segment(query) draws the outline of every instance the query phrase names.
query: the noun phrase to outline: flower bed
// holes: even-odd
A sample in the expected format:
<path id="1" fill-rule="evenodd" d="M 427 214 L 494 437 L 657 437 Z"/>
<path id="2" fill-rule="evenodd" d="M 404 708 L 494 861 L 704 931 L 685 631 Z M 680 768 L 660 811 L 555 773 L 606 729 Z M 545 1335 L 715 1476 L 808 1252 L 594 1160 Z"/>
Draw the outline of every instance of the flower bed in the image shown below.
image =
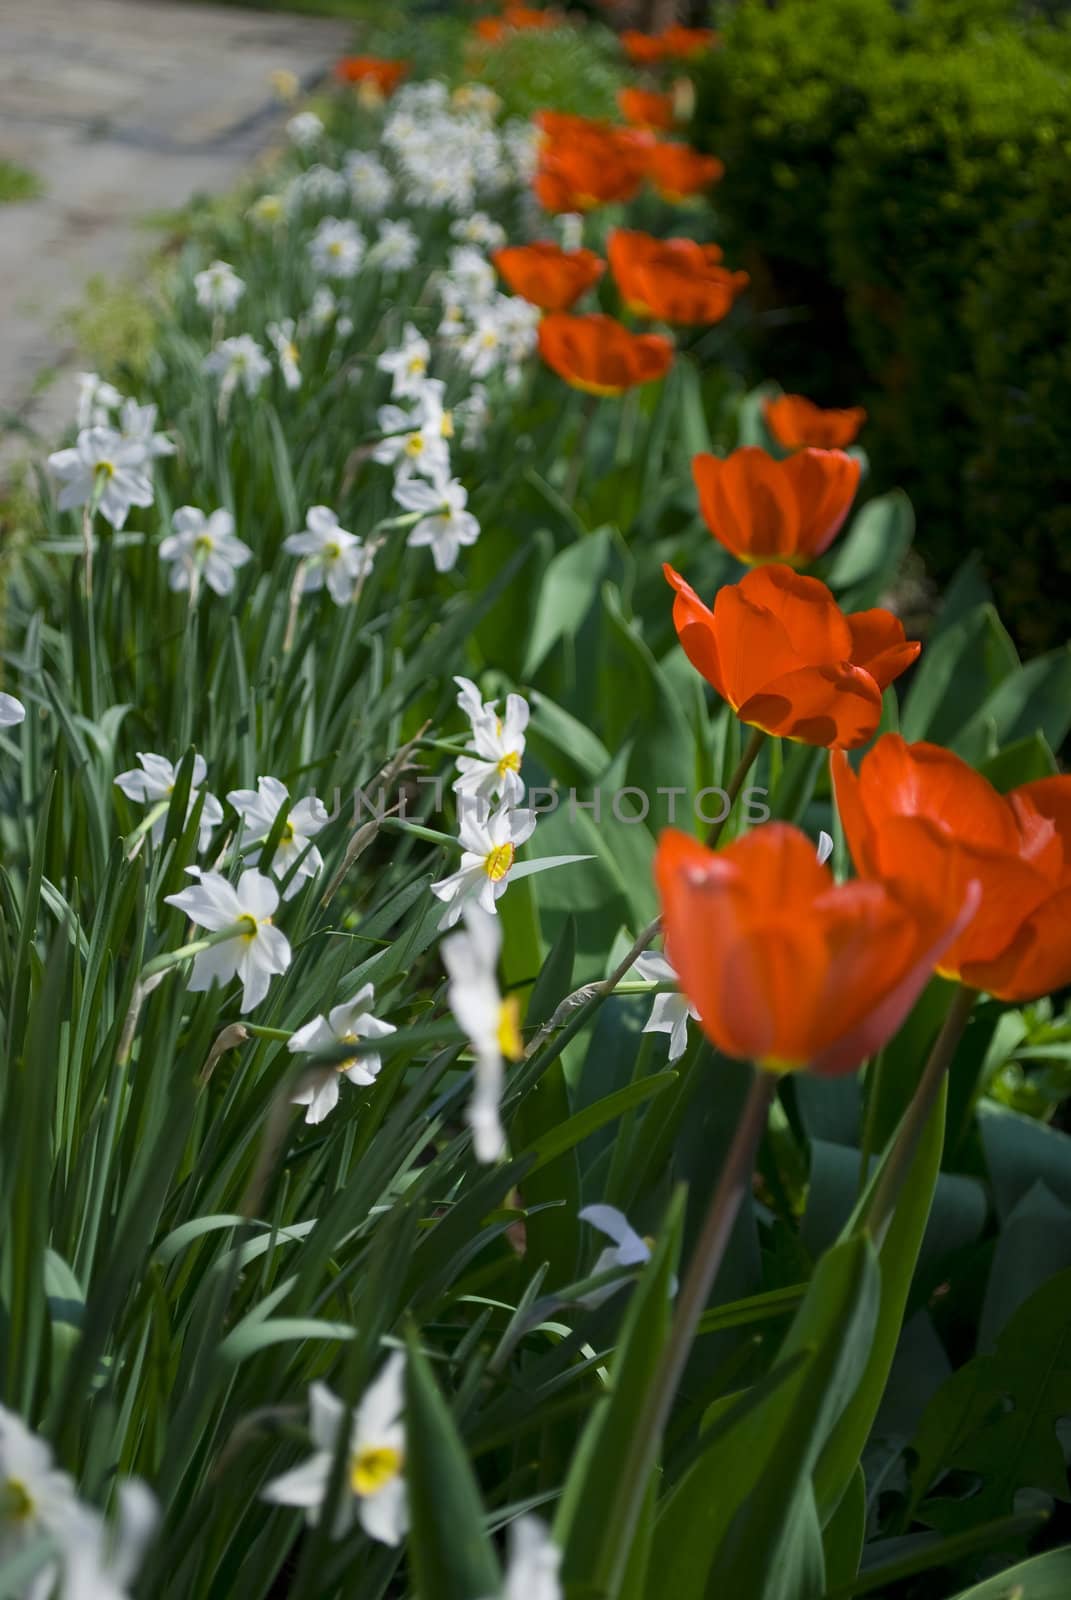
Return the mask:
<path id="1" fill-rule="evenodd" d="M 625 44 L 644 72 L 617 123 L 550 106 L 521 121 L 479 80 L 451 87 L 375 57 L 342 62 L 330 105 L 293 111 L 288 157 L 244 205 L 185 248 L 137 395 L 86 374 L 73 438 L 41 474 L 41 527 L 11 579 L 3 751 L 0 1575 L 14 1594 L 313 1597 L 818 1596 L 864 1592 L 948 1593 L 1043 1546 L 1060 1479 L 1071 1145 L 1058 1126 L 1070 1026 L 1046 997 L 1070 980 L 1071 804 L 1053 757 L 1071 718 L 1062 656 L 1024 666 L 967 573 L 923 646 L 887 606 L 913 532 L 904 496 L 866 494 L 865 415 L 738 384 L 729 359 L 747 280 L 695 226 L 721 169 L 674 134 L 679 78 L 714 39 L 674 29 Z M 513 7 L 477 48 L 508 51 L 546 15 Z M 1057 1583 L 1067 1554 L 1048 1551 L 999 1584 Z"/>

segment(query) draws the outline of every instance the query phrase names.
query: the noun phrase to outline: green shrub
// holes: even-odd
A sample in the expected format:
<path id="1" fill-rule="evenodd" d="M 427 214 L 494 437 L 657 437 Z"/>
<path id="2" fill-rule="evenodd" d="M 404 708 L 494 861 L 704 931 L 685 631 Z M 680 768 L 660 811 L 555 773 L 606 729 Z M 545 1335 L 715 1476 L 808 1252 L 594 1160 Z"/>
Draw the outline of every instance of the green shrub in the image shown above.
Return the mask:
<path id="1" fill-rule="evenodd" d="M 993 225 L 1033 189 L 1039 159 L 1052 147 L 1071 149 L 1071 100 L 1065 75 L 1049 67 L 1016 32 L 1005 30 L 936 56 L 915 52 L 887 63 L 875 79 L 868 113 L 841 143 L 829 215 L 834 277 L 845 293 L 850 325 L 875 391 L 867 397 L 876 426 L 871 440 L 878 474 L 904 484 L 924 509 L 924 550 L 938 576 L 947 575 L 963 556 L 963 468 L 975 442 L 970 402 L 974 356 L 965 310 L 968 292 L 983 264 Z M 1034 273 L 1026 273 L 1020 291 L 1029 299 Z"/>
<path id="2" fill-rule="evenodd" d="M 507 114 L 526 117 L 545 107 L 595 117 L 615 118 L 617 114 L 616 92 L 626 80 L 619 47 L 613 36 L 604 28 L 594 27 L 582 30 L 565 27 L 546 30 L 512 32 L 491 46 L 473 45 L 468 57 L 472 73 L 501 97 Z"/>
<path id="3" fill-rule="evenodd" d="M 1071 442 L 1067 420 L 1071 413 L 1071 213 L 1068 209 L 1068 151 L 1060 147 L 1040 166 L 1030 193 L 1007 215 L 989 225 L 983 236 L 983 264 L 966 298 L 964 321 L 973 356 L 974 380 L 967 406 L 976 431 L 967 471 L 967 503 L 971 534 L 982 542 L 997 582 L 1001 605 L 1015 612 L 1021 637 L 1030 648 L 1055 643 L 1071 634 Z M 1046 585 L 1042 604 L 1038 579 Z"/>

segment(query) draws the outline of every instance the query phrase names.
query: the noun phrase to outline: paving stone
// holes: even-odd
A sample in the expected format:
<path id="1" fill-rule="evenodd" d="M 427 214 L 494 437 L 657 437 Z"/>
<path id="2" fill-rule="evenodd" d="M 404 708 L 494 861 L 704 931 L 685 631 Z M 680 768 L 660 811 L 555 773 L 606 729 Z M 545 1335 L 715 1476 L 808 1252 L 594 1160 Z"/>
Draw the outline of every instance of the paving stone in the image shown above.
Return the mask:
<path id="1" fill-rule="evenodd" d="M 277 140 L 286 114 L 272 95 L 269 76 L 278 69 L 292 70 L 306 87 L 316 83 L 353 37 L 345 22 L 163 0 L 0 0 L 0 156 L 34 171 L 44 187 L 38 199 L 0 206 L 0 472 L 27 449 L 27 428 L 43 445 L 71 420 L 74 372 L 84 365 L 66 323 L 94 274 L 117 280 L 133 275 L 153 247 L 145 217 L 181 207 L 196 193 L 219 193 L 231 187 L 260 152 Z M 45 388 L 34 389 L 43 372 L 57 375 Z"/>

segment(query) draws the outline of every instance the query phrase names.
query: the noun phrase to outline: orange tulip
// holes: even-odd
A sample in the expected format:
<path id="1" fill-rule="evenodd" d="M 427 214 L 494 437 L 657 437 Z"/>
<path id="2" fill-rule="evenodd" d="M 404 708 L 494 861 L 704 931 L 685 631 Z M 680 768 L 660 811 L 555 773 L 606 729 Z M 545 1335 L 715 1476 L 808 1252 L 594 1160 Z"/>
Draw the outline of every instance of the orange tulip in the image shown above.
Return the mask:
<path id="1" fill-rule="evenodd" d="M 716 539 L 742 562 L 782 561 L 798 566 L 816 558 L 830 545 L 846 518 L 859 483 L 860 463 L 840 450 L 805 449 L 779 461 L 757 447 L 740 447 L 724 459 L 705 453 L 693 457 L 692 468 L 703 518 Z"/>
<path id="2" fill-rule="evenodd" d="M 677 592 L 673 610 L 674 625 L 687 658 L 743 721 L 776 736 L 824 747 L 852 748 L 868 741 L 876 731 L 881 714 L 883 690 L 917 658 L 921 645 L 906 640 L 900 620 L 881 608 L 845 616 L 824 584 L 783 565 L 758 566 L 736 583 L 719 589 L 712 611 L 673 568 L 666 565 L 663 573 Z"/>
<path id="3" fill-rule="evenodd" d="M 888 1042 L 904 1020 L 965 915 L 976 902 L 973 894 L 955 915 L 904 886 L 858 881 L 836 886 L 827 867 L 817 862 L 813 842 L 791 825 L 770 822 L 715 852 L 677 829 L 661 834 L 654 864 L 666 942 L 683 991 L 698 1012 L 703 1031 L 720 1051 L 776 1073 L 803 1070 L 830 1076 L 849 1073 Z"/>
<path id="4" fill-rule="evenodd" d="M 1009 1000 L 1031 999 L 1071 982 L 1071 777 L 1060 776 L 1029 783 L 1003 796 L 958 756 L 931 743 L 906 743 L 898 734 L 884 735 L 863 760 L 857 777 L 842 755 L 834 754 L 832 768 L 838 807 L 856 868 L 867 879 L 878 875 L 914 886 L 922 885 L 951 905 L 971 878 L 982 885 L 981 908 L 945 955 L 940 969 L 945 975 Z"/>
<path id="5" fill-rule="evenodd" d="M 347 84 L 368 84 L 385 97 L 390 96 L 408 71 L 408 62 L 364 55 L 342 57 L 336 64 L 334 70 L 336 78 Z"/>
<path id="6" fill-rule="evenodd" d="M 584 212 L 606 203 L 631 200 L 639 190 L 643 180 L 648 151 L 644 139 L 633 130 L 619 129 L 581 117 L 543 113 L 537 120 L 545 136 L 533 189 L 541 205 L 549 212 Z"/>
<path id="7" fill-rule="evenodd" d="M 649 34 L 636 30 L 624 30 L 621 35 L 622 46 L 634 65 L 649 67 L 671 59 L 686 60 L 693 59 L 718 44 L 718 34 L 713 30 L 670 25 L 657 34 Z"/>
<path id="8" fill-rule="evenodd" d="M 672 364 L 674 351 L 670 341 L 658 335 L 635 335 L 613 318 L 598 313 L 576 316 L 552 312 L 541 321 L 538 333 L 540 354 L 548 366 L 573 387 L 598 396 L 618 395 L 627 389 L 663 377 Z"/>
<path id="9" fill-rule="evenodd" d="M 724 163 L 716 157 L 703 154 L 686 145 L 677 143 L 659 143 L 647 152 L 647 172 L 653 184 L 663 198 L 671 202 L 678 202 L 705 191 L 724 175 Z"/>
<path id="10" fill-rule="evenodd" d="M 748 284 L 748 274 L 731 272 L 718 265 L 722 252 L 716 244 L 701 245 L 687 238 L 661 240 L 642 232 L 615 230 L 609 238 L 608 251 L 611 268 L 627 308 L 635 313 L 678 324 L 717 323 L 731 308 L 734 298 Z"/>
<path id="11" fill-rule="evenodd" d="M 673 95 L 650 91 L 635 87 L 626 87 L 618 90 L 617 101 L 620 112 L 626 122 L 633 126 L 653 131 L 670 131 L 676 121 Z"/>
<path id="12" fill-rule="evenodd" d="M 553 28 L 559 25 L 561 18 L 556 12 L 527 7 L 523 5 L 509 5 L 501 16 L 478 19 L 472 26 L 476 34 L 484 43 L 499 43 L 511 32 L 519 32 Z"/>
<path id="13" fill-rule="evenodd" d="M 553 242 L 539 241 L 526 246 L 505 247 L 494 252 L 491 259 L 511 290 L 526 300 L 546 311 L 568 311 L 581 295 L 598 282 L 605 269 L 605 262 L 591 250 L 566 251 Z"/>
<path id="14" fill-rule="evenodd" d="M 764 403 L 764 417 L 771 434 L 783 448 L 793 450 L 810 446 L 822 449 L 843 449 L 853 442 L 867 418 L 867 412 L 861 407 L 838 409 L 821 408 L 803 396 L 783 394 Z"/>

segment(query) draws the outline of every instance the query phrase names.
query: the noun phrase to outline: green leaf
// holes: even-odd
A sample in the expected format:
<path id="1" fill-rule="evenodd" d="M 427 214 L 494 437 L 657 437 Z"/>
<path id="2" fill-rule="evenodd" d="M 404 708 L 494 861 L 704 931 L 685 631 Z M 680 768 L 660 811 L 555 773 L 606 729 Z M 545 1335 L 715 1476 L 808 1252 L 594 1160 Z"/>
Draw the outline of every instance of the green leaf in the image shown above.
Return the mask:
<path id="1" fill-rule="evenodd" d="M 957 1595 L 953 1600 L 1064 1600 L 1071 1587 L 1071 1547 L 1048 1552 L 1021 1563 Z"/>
<path id="2" fill-rule="evenodd" d="M 428 1600 L 487 1600 L 498 1593 L 503 1579 L 485 1527 L 481 1496 L 464 1446 L 415 1335 L 408 1338 L 406 1369 L 406 1475 L 411 1516 L 410 1561 L 415 1591 Z"/>
<path id="3" fill-rule="evenodd" d="M 544 572 L 522 675 L 528 677 L 534 674 L 554 646 L 564 637 L 575 633 L 595 603 L 602 582 L 608 571 L 611 554 L 611 538 L 608 530 L 600 529 L 566 548 L 553 558 Z"/>
<path id="4" fill-rule="evenodd" d="M 910 546 L 914 532 L 914 514 L 906 495 L 897 490 L 868 501 L 854 518 L 849 531 L 839 542 L 827 578 L 843 609 L 851 611 L 873 607 L 888 588 Z"/>
<path id="5" fill-rule="evenodd" d="M 952 740 L 993 691 L 1020 670 L 1018 654 L 994 607 L 987 602 L 943 629 L 924 649 L 903 706 L 901 726 L 904 737 L 910 741 L 924 739 L 944 744 Z"/>

